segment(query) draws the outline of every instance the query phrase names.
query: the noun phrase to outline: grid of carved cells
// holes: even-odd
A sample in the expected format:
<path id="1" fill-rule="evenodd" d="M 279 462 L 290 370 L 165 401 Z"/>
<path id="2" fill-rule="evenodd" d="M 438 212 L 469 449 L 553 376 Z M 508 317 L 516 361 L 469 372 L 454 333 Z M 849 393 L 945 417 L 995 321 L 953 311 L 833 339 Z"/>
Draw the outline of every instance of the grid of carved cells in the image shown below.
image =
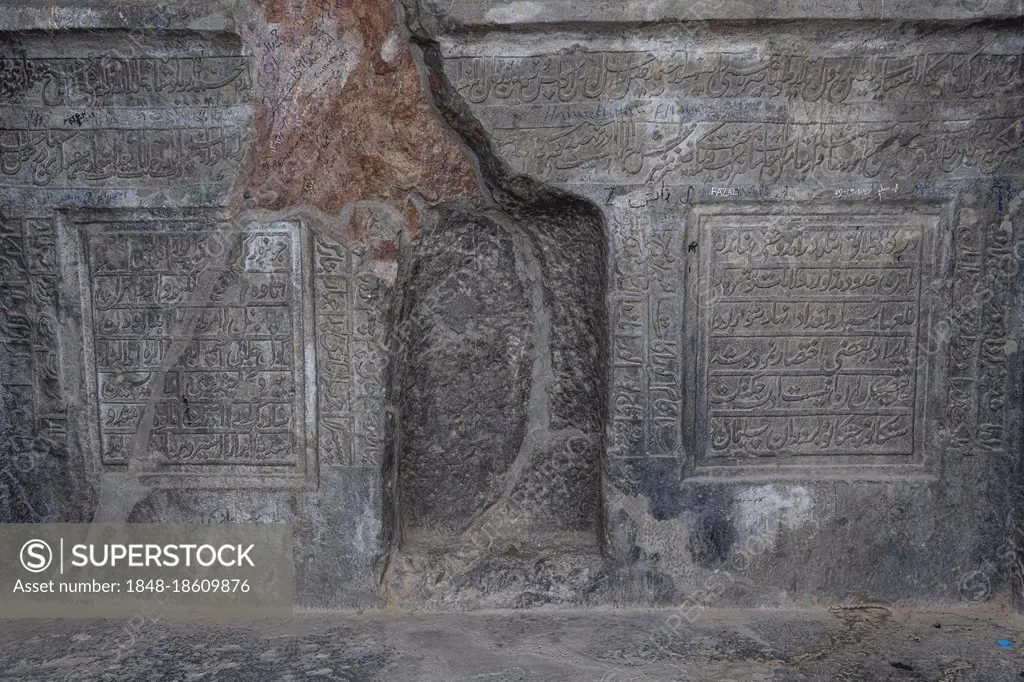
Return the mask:
<path id="1" fill-rule="evenodd" d="M 916 368 L 926 233 L 921 223 L 889 220 L 850 224 L 837 229 L 833 223 L 727 219 L 710 221 L 709 230 L 713 247 L 702 276 L 702 368 L 706 381 L 707 444 L 703 451 L 708 458 L 742 458 L 789 455 L 909 455 L 914 453 L 916 406 L 922 399 Z"/>
<path id="2" fill-rule="evenodd" d="M 88 234 L 88 253 L 103 464 L 126 463 L 148 399 L 153 401 L 153 422 L 148 449 L 170 464 L 294 464 L 296 428 L 302 421 L 301 395 L 296 389 L 301 362 L 296 357 L 297 300 L 292 273 L 297 237 L 289 232 L 272 230 L 243 234 L 215 230 L 144 232 L 99 229 Z"/>
<path id="3" fill-rule="evenodd" d="M 0 341 L 8 357 L 1 382 L 7 399 L 14 448 L 24 450 L 34 434 L 42 434 L 61 444 L 67 435 L 66 405 L 61 395 L 57 361 L 58 327 L 56 314 L 57 262 L 53 221 L 42 219 L 0 219 Z"/>

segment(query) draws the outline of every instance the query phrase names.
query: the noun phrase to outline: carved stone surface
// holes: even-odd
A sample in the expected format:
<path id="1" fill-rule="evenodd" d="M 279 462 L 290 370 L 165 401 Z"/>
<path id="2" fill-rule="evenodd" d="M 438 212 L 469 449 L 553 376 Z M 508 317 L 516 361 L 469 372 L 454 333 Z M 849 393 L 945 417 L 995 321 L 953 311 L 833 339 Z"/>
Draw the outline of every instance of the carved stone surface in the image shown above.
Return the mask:
<path id="1" fill-rule="evenodd" d="M 244 485 L 244 476 L 285 475 L 316 484 L 315 432 L 305 406 L 315 404 L 314 369 L 305 362 L 311 316 L 307 277 L 309 254 L 297 224 L 281 223 L 237 229 L 225 221 L 128 216 L 106 219 L 100 215 L 88 221 L 74 215 L 69 241 L 77 239 L 80 249 L 83 313 L 87 391 L 98 417 L 97 447 L 102 468 L 128 467 L 133 457 L 143 456 L 143 468 L 179 485 L 222 485 L 221 477 L 228 474 L 235 485 Z"/>
<path id="2" fill-rule="evenodd" d="M 634 215 L 612 225 L 613 246 L 623 257 L 617 263 L 611 277 L 611 285 L 615 293 L 611 297 L 610 321 L 612 337 L 612 379 L 614 391 L 610 399 L 613 406 L 610 414 L 608 455 L 615 458 L 644 457 L 677 457 L 682 445 L 683 388 L 682 383 L 683 359 L 680 323 L 683 291 L 682 265 L 684 233 L 665 227 L 640 232 Z"/>
<path id="3" fill-rule="evenodd" d="M 565 0 L 539 0 L 527 3 L 510 5 L 500 0 L 424 0 L 422 4 L 424 16 L 462 26 L 514 26 L 518 24 L 581 25 L 606 23 L 628 25 L 643 22 L 663 21 L 667 22 L 725 20 L 753 22 L 776 19 L 786 19 L 957 20 L 1016 17 L 1021 9 L 1013 0 L 938 0 L 924 4 L 913 0 L 859 0 L 853 3 L 842 0 L 779 0 L 766 6 L 749 0 L 715 0 L 700 3 L 680 2 L 635 3 L 604 0 L 586 4 Z"/>
<path id="4" fill-rule="evenodd" d="M 385 401 L 383 377 L 387 369 L 383 321 L 389 284 L 372 272 L 373 256 L 363 245 L 350 246 L 325 235 L 315 235 L 298 220 L 235 223 L 218 211 L 188 210 L 78 210 L 61 215 L 61 238 L 78 268 L 63 272 L 68 296 L 80 301 L 82 389 L 80 419 L 89 425 L 82 446 L 90 472 L 101 488 L 122 480 L 135 481 L 153 492 L 129 511 L 135 520 L 187 519 L 214 513 L 194 491 L 205 488 L 232 490 L 235 494 L 217 493 L 235 520 L 295 523 L 300 545 L 310 544 L 326 514 L 317 507 L 338 493 L 339 480 L 354 470 L 364 495 L 380 495 L 362 471 L 381 471 Z M 254 492 L 265 488 L 299 488 L 298 493 Z M 324 585 L 314 583 L 309 592 L 323 594 Z M 71 324 L 66 336 L 74 339 L 80 331 Z"/>
<path id="5" fill-rule="evenodd" d="M 858 600 L 957 601 L 961 581 L 1023 528 L 1021 343 L 1024 41 L 1019 3 L 1001 0 L 646 3 L 626 2 L 403 0 L 396 16 L 383 0 L 308 3 L 261 0 L 121 4 L 99 0 L 55 6 L 8 2 L 0 15 L 0 521 L 260 522 L 294 524 L 298 600 L 310 606 L 426 605 L 446 608 L 701 602 L 765 606 Z"/>
<path id="6" fill-rule="evenodd" d="M 141 192 L 163 194 L 164 202 L 174 195 L 166 192 L 169 182 L 197 203 L 217 203 L 236 177 L 249 152 L 254 97 L 251 60 L 236 37 L 225 34 L 182 34 L 171 37 L 144 30 L 110 30 L 93 32 L 69 31 L 61 41 L 45 33 L 5 33 L 0 40 L 4 47 L 0 55 L 0 187 L 6 197 L 30 196 L 36 204 L 91 203 L 94 196 L 103 194 L 105 205 L 135 200 Z"/>
<path id="7" fill-rule="evenodd" d="M 561 255 L 571 250 L 578 264 L 591 256 L 578 221 L 571 216 L 516 216 L 474 203 L 452 203 L 426 214 L 423 229 L 402 262 L 401 297 L 393 340 L 396 350 L 395 396 L 398 433 L 395 456 L 399 536 L 387 585 L 397 602 L 447 608 L 501 607 L 549 604 L 587 604 L 599 590 L 600 558 L 596 550 L 599 497 L 599 458 L 593 380 L 585 375 L 587 346 L 576 342 L 594 329 L 582 315 L 590 292 L 577 283 L 596 274 L 593 268 L 571 268 Z"/>
<path id="8" fill-rule="evenodd" d="M 742 2 L 588 5 L 550 1 L 503 6 L 471 0 L 439 3 L 405 3 L 441 112 L 480 157 L 483 177 L 500 204 L 509 196 L 542 204 L 546 186 L 585 198 L 601 212 L 607 246 L 607 337 L 592 340 L 608 352 L 601 516 L 606 557 L 627 569 L 641 601 L 700 592 L 701 583 L 727 570 L 731 583 L 708 599 L 718 603 L 789 604 L 802 598 L 958 599 L 957 581 L 1006 540 L 1015 503 L 1021 375 L 1019 364 L 1020 197 L 1024 159 L 1018 98 L 1024 54 L 1016 8 L 1004 3 L 775 3 L 763 8 Z M 464 30 L 495 25 L 515 27 L 509 31 Z M 980 17 L 994 20 L 965 25 L 959 20 Z"/>
<path id="9" fill-rule="evenodd" d="M 98 514 L 121 512 L 132 521 L 228 521 L 293 523 L 295 530 L 299 556 L 340 555 L 302 568 L 300 599 L 338 605 L 372 599 L 373 564 L 380 546 L 380 480 L 387 363 L 383 321 L 391 283 L 374 273 L 373 253 L 364 246 L 313 233 L 296 218 L 262 222 L 231 222 L 222 212 L 202 209 L 142 210 L 73 210 L 60 214 L 59 238 L 65 250 L 62 297 L 76 301 L 79 312 L 65 319 L 62 335 L 83 340 L 80 348 L 65 347 L 65 355 L 83 374 L 74 402 L 83 433 L 74 440 L 84 454 L 87 477 L 100 491 Z M 347 556 L 321 533 L 325 523 L 342 527 L 354 523 L 366 537 L 357 554 Z M 352 584 L 331 587 L 339 579 Z"/>
<path id="10" fill-rule="evenodd" d="M 707 388 L 692 393 L 693 408 L 683 430 L 694 435 L 691 448 L 698 472 L 712 467 L 768 461 L 789 466 L 888 465 L 922 464 L 937 442 L 928 438 L 928 416 L 941 402 L 929 400 L 929 374 L 934 374 L 927 340 L 946 310 L 938 310 L 930 285 L 941 274 L 937 256 L 951 245 L 939 243 L 939 216 L 904 211 L 860 213 L 848 207 L 815 206 L 814 212 L 768 215 L 764 209 L 733 213 L 724 208 L 695 211 L 688 242 L 699 246 L 688 257 L 699 262 L 690 268 L 687 326 L 696 329 L 690 385 Z"/>
<path id="11" fill-rule="evenodd" d="M 512 237 L 494 220 L 470 214 L 448 212 L 420 234 L 421 244 L 405 285 L 407 312 L 399 323 L 406 366 L 402 374 L 401 411 L 402 449 L 399 453 L 399 506 L 403 517 L 402 527 L 409 538 L 446 533 L 456 535 L 472 525 L 485 510 L 504 494 L 508 477 L 520 475 L 514 468 L 527 427 L 528 401 L 534 357 L 534 323 L 523 265 L 518 264 Z"/>
<path id="12" fill-rule="evenodd" d="M 0 225 L 0 338 L 3 353 L 0 387 L 4 404 L 2 424 L 2 469 L 0 518 L 24 522 L 44 520 L 57 511 L 62 488 L 69 483 L 63 466 L 68 454 L 68 407 L 60 382 L 59 336 L 57 315 L 58 261 L 53 221 L 25 219 L 1 219 Z M 46 477 L 39 476 L 38 467 L 46 471 Z"/>
<path id="13" fill-rule="evenodd" d="M 342 180 L 319 169 L 295 132 L 330 126 L 309 100 L 365 104 L 373 75 L 392 74 L 382 88 L 388 98 L 416 72 L 396 34 L 386 50 L 391 9 L 361 14 L 358 28 L 350 11 L 308 12 L 217 0 L 206 2 L 65 5 L 51 8 L 16 2 L 0 8 L 0 335 L 0 437 L 0 521 L 274 522 L 294 524 L 298 602 L 323 607 L 374 603 L 387 539 L 381 477 L 387 445 L 386 327 L 399 238 L 407 220 L 393 207 L 368 201 L 342 209 L 347 200 L 395 192 L 395 165 L 416 176 L 414 148 L 368 170 L 357 156 L 316 143 L 316 158 L 340 160 L 356 169 Z M 453 168 L 437 186 L 465 186 L 466 167 L 454 144 L 431 145 Z M 262 163 L 302 185 L 279 194 Z M 316 176 L 315 186 L 275 155 L 300 158 Z M 406 106 L 406 120 L 428 130 L 437 123 Z M 316 195 L 334 216 L 290 201 Z M 413 87 L 402 100 L 424 110 L 421 94 Z M 341 139 L 349 134 L 335 125 L 331 135 Z M 293 19 L 299 36 L 279 22 Z M 269 215 L 260 206 L 285 210 Z"/>
<path id="14" fill-rule="evenodd" d="M 558 544 L 557 536 L 582 532 L 594 545 L 598 500 L 597 456 L 594 439 L 588 432 L 588 382 L 570 374 L 579 361 L 575 345 L 566 339 L 572 319 L 566 312 L 570 298 L 553 307 L 543 286 L 544 278 L 568 278 L 573 275 L 547 251 L 538 259 L 543 232 L 538 225 L 472 204 L 452 205 L 430 216 L 405 267 L 408 274 L 402 281 L 403 302 L 395 334 L 401 361 L 396 398 L 399 406 L 398 496 L 403 542 L 473 543 L 481 531 L 494 534 L 487 542 L 512 540 L 532 544 Z M 565 241 L 579 238 L 566 226 Z M 582 293 L 567 286 L 568 293 Z"/>
<path id="15" fill-rule="evenodd" d="M 91 459 L 67 433 L 96 427 L 95 420 L 82 418 L 72 387 L 80 363 L 76 341 L 64 328 L 68 311 L 62 280 L 78 256 L 59 236 L 54 209 L 62 206 L 207 205 L 223 203 L 247 156 L 254 98 L 250 60 L 237 37 L 221 32 L 162 34 L 139 27 L 134 30 L 107 28 L 95 31 L 64 31 L 58 37 L 44 32 L 5 32 L 0 40 L 0 210 L 6 264 L 0 276 L 5 301 L 10 304 L 7 326 L 10 354 L 2 364 L 11 376 L 4 393 L 20 406 L 5 423 L 9 450 L 2 459 L 4 519 L 87 520 L 95 492 L 85 479 L 86 459 Z M 126 425 L 132 418 L 128 403 L 108 418 Z M 142 319 L 135 322 L 143 327 L 157 320 Z"/>
<path id="16" fill-rule="evenodd" d="M 322 466 L 357 466 L 380 467 L 384 462 L 386 405 L 385 396 L 387 352 L 384 339 L 388 287 L 379 276 L 364 269 L 370 255 L 365 247 L 346 248 L 325 237 L 317 236 L 315 240 L 315 263 L 316 351 L 319 365 L 317 419 Z"/>
<path id="17" fill-rule="evenodd" d="M 1017 33 L 999 29 L 921 31 L 902 44 L 875 27 L 865 27 L 863 34 L 880 46 L 867 51 L 847 42 L 853 31 L 838 25 L 823 31 L 796 23 L 767 35 L 752 28 L 706 28 L 682 41 L 685 51 L 664 49 L 670 34 L 661 32 L 627 41 L 596 35 L 584 50 L 572 35 L 553 34 L 548 55 L 524 38 L 489 47 L 484 43 L 466 43 L 444 65 L 452 86 L 493 134 L 497 153 L 515 169 L 558 184 L 654 185 L 704 182 L 730 186 L 809 182 L 815 190 L 834 182 L 923 180 L 1020 173 L 1021 118 L 1010 104 L 1021 80 L 1022 47 Z M 931 104 L 942 101 L 943 113 L 936 116 Z M 984 43 L 980 53 L 968 47 Z"/>

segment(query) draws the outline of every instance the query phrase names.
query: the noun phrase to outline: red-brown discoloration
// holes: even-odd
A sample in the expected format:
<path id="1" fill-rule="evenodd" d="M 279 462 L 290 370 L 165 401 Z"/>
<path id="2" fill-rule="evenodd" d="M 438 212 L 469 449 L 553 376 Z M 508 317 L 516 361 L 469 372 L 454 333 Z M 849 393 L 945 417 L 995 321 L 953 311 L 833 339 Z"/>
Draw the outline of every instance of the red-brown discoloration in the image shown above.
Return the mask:
<path id="1" fill-rule="evenodd" d="M 281 0 L 262 0 L 264 17 L 252 17 L 243 30 L 250 45 L 256 46 L 257 107 L 254 160 L 247 187 L 251 207 L 276 210 L 309 202 L 327 213 L 338 213 L 346 204 L 359 199 L 383 200 L 393 204 L 416 225 L 415 211 L 408 199 L 408 191 L 415 190 L 429 201 L 475 196 L 478 192 L 472 167 L 458 143 L 443 129 L 430 106 L 411 55 L 398 36 L 393 6 L 389 0 L 320 0 L 298 3 Z M 381 54 L 390 37 L 393 55 L 389 61 Z"/>

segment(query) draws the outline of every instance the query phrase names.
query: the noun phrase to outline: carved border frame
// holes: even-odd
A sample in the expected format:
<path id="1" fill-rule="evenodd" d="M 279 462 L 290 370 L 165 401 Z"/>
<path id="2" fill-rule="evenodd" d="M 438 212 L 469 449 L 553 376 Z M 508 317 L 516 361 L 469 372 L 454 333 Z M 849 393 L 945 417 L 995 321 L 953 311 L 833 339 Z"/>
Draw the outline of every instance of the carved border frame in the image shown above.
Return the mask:
<path id="1" fill-rule="evenodd" d="M 90 231 L 89 224 L 98 222 L 189 221 L 231 222 L 226 213 L 213 209 L 180 209 L 111 209 L 67 210 L 58 212 L 58 236 L 72 260 L 63 263 L 66 299 L 79 303 L 76 317 L 80 327 L 69 338 L 81 338 L 79 358 L 83 371 L 77 386 L 84 428 L 79 435 L 83 442 L 87 470 L 92 478 L 108 474 L 118 474 L 136 478 L 144 485 L 159 488 L 231 489 L 272 488 L 315 489 L 318 485 L 318 439 L 316 419 L 317 393 L 316 354 L 312 339 L 315 331 L 312 299 L 312 238 L 297 221 L 273 222 L 266 224 L 251 223 L 240 228 L 242 233 L 268 231 L 290 235 L 293 246 L 291 270 L 293 293 L 293 327 L 292 336 L 296 393 L 292 400 L 295 411 L 296 458 L 294 465 L 173 465 L 152 469 L 134 470 L 129 466 L 102 463 L 90 279 L 84 233 Z"/>
<path id="2" fill-rule="evenodd" d="M 937 435 L 944 404 L 938 389 L 944 385 L 949 347 L 921 350 L 922 339 L 932 339 L 935 323 L 948 313 L 953 266 L 951 203 L 943 202 L 884 203 L 811 201 L 771 204 L 704 204 L 693 207 L 687 218 L 687 244 L 698 243 L 697 251 L 687 253 L 683 320 L 685 352 L 683 433 L 685 445 L 680 477 L 688 481 L 722 479 L 883 480 L 908 477 L 937 480 L 943 446 Z M 818 218 L 828 223 L 846 216 L 897 221 L 901 218 L 920 221 L 925 238 L 923 247 L 915 376 L 916 380 L 913 455 L 783 455 L 774 461 L 737 461 L 710 464 L 704 454 L 708 445 L 707 378 L 704 368 L 707 331 L 707 312 L 702 303 L 701 283 L 705 269 L 709 267 L 710 250 L 707 237 L 712 224 L 732 217 L 760 220 L 784 216 Z"/>

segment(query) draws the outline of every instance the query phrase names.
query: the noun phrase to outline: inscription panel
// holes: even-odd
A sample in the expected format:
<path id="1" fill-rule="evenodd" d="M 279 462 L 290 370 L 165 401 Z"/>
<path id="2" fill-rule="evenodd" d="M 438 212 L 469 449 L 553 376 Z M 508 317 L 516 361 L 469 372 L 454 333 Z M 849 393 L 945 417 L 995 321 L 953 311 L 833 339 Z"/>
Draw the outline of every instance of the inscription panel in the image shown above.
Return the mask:
<path id="1" fill-rule="evenodd" d="M 1006 439 L 1007 311 L 1009 228 L 998 226 L 1024 168 L 1020 91 L 1024 70 L 1024 38 L 1002 25 L 942 26 L 908 25 L 902 34 L 885 23 L 824 30 L 813 23 L 792 22 L 767 33 L 757 26 L 709 22 L 691 27 L 655 27 L 626 36 L 553 31 L 542 40 L 521 35 L 451 39 L 442 46 L 451 96 L 462 99 L 488 132 L 496 153 L 515 170 L 586 196 L 602 209 L 608 224 L 609 405 L 608 456 L 614 459 L 678 458 L 681 474 L 735 475 L 789 465 L 815 476 L 828 469 L 882 467 L 882 478 L 896 469 L 931 476 L 933 454 L 998 449 Z M 799 225 L 804 238 L 835 239 L 847 233 L 915 238 L 919 250 L 891 264 L 862 243 L 863 252 L 830 251 L 825 256 L 767 255 L 768 223 L 759 228 L 742 206 L 756 203 L 777 229 Z M 733 229 L 714 216 L 736 215 L 752 242 L 720 263 L 707 260 L 711 241 Z M 935 227 L 962 200 L 972 214 L 940 260 L 935 242 L 953 241 L 951 227 Z M 675 296 L 672 282 L 686 272 L 685 293 Z M 808 223 L 819 210 L 830 217 L 815 228 Z M 993 283 L 979 293 L 971 275 Z"/>
<path id="2" fill-rule="evenodd" d="M 986 226 L 979 211 L 967 207 L 958 213 L 953 239 L 956 261 L 952 284 L 952 303 L 947 325 L 943 330 L 948 336 L 949 363 L 946 384 L 945 421 L 949 431 L 951 450 L 964 455 L 1005 451 L 1008 447 L 1008 411 L 1013 403 L 1007 381 L 1011 375 L 1009 354 L 1015 343 L 1013 333 L 1014 306 L 1011 292 L 1020 267 L 1020 259 L 1024 250 L 1011 220 L 1002 220 Z"/>
<path id="3" fill-rule="evenodd" d="M 80 241 L 87 368 L 98 421 L 96 444 L 103 469 L 125 468 L 171 481 L 182 476 L 246 476 L 296 484 L 315 481 L 315 429 L 308 411 L 315 403 L 315 360 L 307 350 L 309 317 L 306 245 L 297 224 L 252 225 L 242 229 L 214 220 L 102 220 L 77 226 Z"/>
<path id="4" fill-rule="evenodd" d="M 924 464 L 925 426 L 929 405 L 929 369 L 933 354 L 927 349 L 934 305 L 931 287 L 936 272 L 938 216 L 915 214 L 810 213 L 762 215 L 698 212 L 690 233 L 703 250 L 689 274 L 692 303 L 687 323 L 696 325 L 695 342 L 693 427 L 695 464 L 701 466 L 741 465 L 764 461 L 786 464 Z"/>
<path id="5" fill-rule="evenodd" d="M 1022 174 L 1024 165 L 1018 152 L 1024 139 L 1024 120 L 1015 116 L 956 121 L 894 121 L 874 120 L 850 123 L 781 123 L 756 121 L 688 122 L 664 122 L 626 119 L 541 128 L 527 132 L 514 128 L 499 128 L 494 131 L 496 149 L 518 169 L 556 183 L 574 183 L 582 179 L 597 184 L 683 184 L 693 177 L 717 182 L 769 184 L 781 181 L 796 182 L 886 180 L 913 177 L 923 180 L 940 178 L 951 173 L 976 176 Z"/>
<path id="6" fill-rule="evenodd" d="M 454 88 L 471 103 L 530 105 L 647 100 L 672 103 L 680 100 L 750 98 L 769 100 L 784 98 L 807 102 L 850 103 L 875 103 L 879 101 L 916 102 L 933 98 L 969 101 L 983 97 L 1012 97 L 1024 83 L 1023 55 L 940 51 L 911 54 L 863 54 L 844 56 L 801 55 L 782 52 L 758 53 L 701 50 L 655 53 L 638 51 L 584 50 L 578 47 L 557 55 L 538 54 L 515 57 L 460 57 L 451 64 Z M 671 111 L 662 107 L 660 114 L 667 116 Z"/>
<path id="7" fill-rule="evenodd" d="M 57 512 L 56 495 L 40 485 L 44 470 L 48 475 L 68 460 L 68 405 L 62 392 L 59 324 L 58 319 L 58 264 L 53 219 L 19 219 L 0 216 L 0 415 L 0 522 L 41 522 Z"/>
<path id="8" fill-rule="evenodd" d="M 64 203 L 58 198 L 77 188 L 112 191 L 139 188 L 196 187 L 190 203 L 213 204 L 237 174 L 250 145 L 254 95 L 250 59 L 237 39 L 226 35 L 190 33 L 163 35 L 142 30 L 90 32 L 68 31 L 56 38 L 52 34 L 0 33 L 0 181 L 0 188 L 12 196 L 30 190 L 34 202 Z M 93 203 L 93 194 L 71 203 Z"/>
<path id="9" fill-rule="evenodd" d="M 364 246 L 351 249 L 318 234 L 315 239 L 315 290 L 317 355 L 320 368 L 318 379 L 319 400 L 318 421 L 321 464 L 325 466 L 378 466 L 384 461 L 386 400 L 385 395 L 385 377 L 388 355 L 384 343 L 384 308 L 387 291 L 384 281 L 366 267 L 372 256 Z"/>
<path id="10" fill-rule="evenodd" d="M 387 353 L 384 336 L 391 284 L 378 272 L 373 250 L 364 244 L 337 241 L 292 222 L 243 225 L 226 221 L 222 212 L 202 209 L 166 210 L 82 210 L 62 213 L 62 237 L 76 255 L 77 276 L 66 275 L 69 297 L 81 299 L 86 401 L 94 470 L 127 473 L 158 487 L 308 487 L 317 485 L 319 467 L 377 467 L 383 462 L 385 443 Z"/>
<path id="11" fill-rule="evenodd" d="M 20 426 L 26 443 L 32 439 L 32 434 L 50 440 L 55 451 L 62 452 L 67 431 L 67 405 L 61 393 L 58 351 L 57 295 L 58 269 L 53 220 L 37 219 L 0 219 L 0 340 L 5 358 L 2 383 L 9 394 L 15 397 L 21 408 L 31 410 L 32 419 Z"/>
<path id="12" fill-rule="evenodd" d="M 668 224 L 656 227 L 643 215 L 625 213 L 612 222 L 612 236 L 617 257 L 611 281 L 612 387 L 608 456 L 619 458 L 644 457 L 677 457 L 681 447 L 682 387 L 682 341 L 681 318 L 683 283 L 683 232 Z"/>
<path id="13" fill-rule="evenodd" d="M 752 3 L 748 0 L 719 0 L 703 3 L 686 3 L 578 2 L 574 0 L 535 0 L 527 7 L 510 6 L 502 0 L 420 0 L 419 7 L 422 17 L 432 19 L 438 15 L 443 17 L 445 25 L 489 29 L 496 25 L 577 26 L 591 22 L 598 25 L 725 20 L 808 19 L 913 20 L 972 20 L 1017 16 L 1021 7 L 1012 0 L 936 0 L 926 3 L 907 2 L 900 0 L 859 0 L 853 3 L 843 0 L 780 0 L 767 4 Z"/>
<path id="14" fill-rule="evenodd" d="M 725 535 L 739 548 L 759 533 L 743 511 L 800 508 L 798 521 L 744 573 L 759 587 L 749 603 L 774 602 L 780 594 L 828 601 L 853 586 L 894 599 L 956 600 L 948 581 L 1005 538 L 1015 502 L 1006 492 L 1020 458 L 1021 189 L 1024 176 L 1024 121 L 1021 107 L 1024 49 L 1019 7 L 997 2 L 897 3 L 676 3 L 666 12 L 642 3 L 592 4 L 542 0 L 523 10 L 481 0 L 457 0 L 444 18 L 420 14 L 444 56 L 444 78 L 431 79 L 432 93 L 457 129 L 470 112 L 480 126 L 469 137 L 484 140 L 507 167 L 493 171 L 494 185 L 519 173 L 590 200 L 603 213 L 607 243 L 607 387 L 605 548 L 628 564 L 640 548 L 648 556 L 676 553 L 686 575 L 675 583 L 683 593 L 730 551 L 716 547 Z M 655 423 L 660 409 L 680 409 L 678 448 Z M 809 561 L 826 569 L 796 584 L 777 566 Z M 633 533 L 672 514 L 692 520 L 685 528 Z M 858 570 L 896 551 L 902 560 L 870 575 Z M 678 352 L 679 368 L 655 358 L 654 347 Z M 674 300 L 663 284 L 681 273 L 682 289 Z M 453 29 L 497 24 L 516 28 L 497 32 Z M 659 22 L 668 13 L 690 21 Z M 661 380 L 678 390 L 657 393 Z M 905 538 L 933 537 L 927 546 Z M 904 533 L 878 533 L 896 524 Z"/>
<path id="15" fill-rule="evenodd" d="M 913 41 L 896 41 L 880 27 L 864 27 L 853 42 L 843 32 L 819 31 L 796 24 L 779 28 L 768 37 L 757 29 L 720 26 L 712 23 L 690 33 L 655 32 L 632 40 L 601 36 L 584 42 L 574 35 L 554 36 L 540 52 L 536 41 L 505 39 L 498 54 L 486 41 L 463 41 L 444 62 L 454 95 L 464 99 L 492 136 L 497 153 L 517 170 L 562 185 L 691 184 L 697 182 L 800 185 L 819 187 L 824 183 L 968 178 L 1022 173 L 1019 94 L 1024 74 L 1024 43 L 1018 33 L 980 26 L 917 32 Z"/>
<path id="16" fill-rule="evenodd" d="M 76 264 L 78 236 L 63 240 L 58 213 L 64 206 L 118 207 L 222 204 L 243 167 L 249 147 L 255 100 L 250 57 L 239 37 L 223 32 L 132 29 L 0 31 L 0 252 L 0 394 L 12 417 L 4 434 L 6 446 L 0 454 L 0 498 L 16 500 L 21 512 L 0 511 L 1 518 L 38 520 L 47 515 L 33 490 L 53 491 L 52 518 L 79 518 L 83 496 L 58 492 L 65 483 L 74 492 L 82 474 L 117 465 L 127 432 L 146 418 L 155 421 L 154 433 L 162 433 L 164 420 L 193 420 L 210 407 L 199 401 L 184 416 L 158 400 L 142 411 L 142 395 L 157 387 L 141 380 L 177 340 L 157 330 L 173 330 L 183 321 L 146 308 L 144 288 L 154 280 L 141 277 L 129 284 L 129 270 L 104 281 L 96 296 L 122 296 L 140 307 L 102 310 L 101 333 L 83 330 L 59 303 L 82 296 Z M 186 446 L 170 431 L 159 438 L 170 459 L 209 461 L 224 443 L 200 442 L 198 431 Z M 100 406 L 73 394 L 83 372 L 91 376 L 92 389 L 105 391 L 103 437 L 99 435 Z M 102 361 L 111 363 L 101 378 L 80 365 L 83 344 L 100 348 Z M 168 303 L 176 286 L 185 294 L 189 283 L 164 273 L 161 305 Z M 243 438 L 235 446 L 240 452 L 252 449 Z M 298 471 L 298 460 L 278 468 Z M 263 420 L 285 419 L 281 413 Z"/>

